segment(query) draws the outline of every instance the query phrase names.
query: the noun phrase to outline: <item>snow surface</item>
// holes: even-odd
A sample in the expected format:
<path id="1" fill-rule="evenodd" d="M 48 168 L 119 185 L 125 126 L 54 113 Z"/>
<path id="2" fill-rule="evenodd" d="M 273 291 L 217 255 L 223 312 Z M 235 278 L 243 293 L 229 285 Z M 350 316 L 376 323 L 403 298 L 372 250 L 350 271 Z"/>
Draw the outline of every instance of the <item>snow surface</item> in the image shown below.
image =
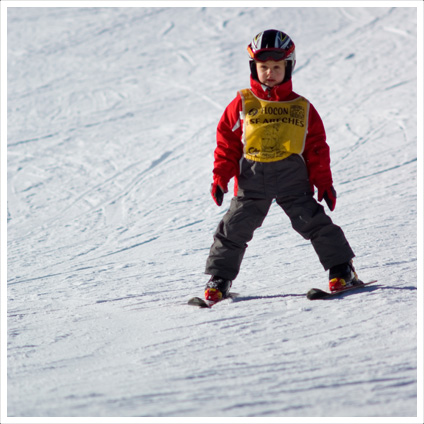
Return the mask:
<path id="1" fill-rule="evenodd" d="M 400 417 L 398 422 L 416 422 L 417 408 L 417 9 L 413 7 L 289 7 L 159 7 L 155 8 L 57 7 L 11 8 L 7 9 L 8 69 L 7 209 L 8 251 L 8 358 L 7 415 L 14 417 L 370 417 Z M 276 204 L 248 247 L 240 275 L 232 286 L 241 296 L 205 311 L 185 305 L 190 296 L 201 295 L 207 278 L 203 273 L 214 229 L 230 204 L 230 194 L 219 209 L 209 196 L 216 125 L 223 111 L 239 89 L 249 86 L 247 45 L 257 32 L 274 26 L 289 33 L 297 45 L 297 68 L 293 78 L 295 91 L 309 98 L 323 118 L 331 149 L 333 174 L 339 200 L 331 218 L 343 228 L 357 256 L 355 263 L 362 280 L 379 279 L 379 285 L 332 301 L 308 301 L 304 295 L 311 286 L 326 288 L 328 279 L 310 244 L 292 230 L 288 219 Z"/>

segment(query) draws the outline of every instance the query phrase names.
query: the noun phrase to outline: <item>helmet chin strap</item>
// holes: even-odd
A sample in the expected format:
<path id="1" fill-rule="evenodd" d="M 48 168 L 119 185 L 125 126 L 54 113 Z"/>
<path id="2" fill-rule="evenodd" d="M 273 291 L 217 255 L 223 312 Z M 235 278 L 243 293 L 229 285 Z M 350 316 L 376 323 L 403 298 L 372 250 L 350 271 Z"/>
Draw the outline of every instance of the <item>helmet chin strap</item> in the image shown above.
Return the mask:
<path id="1" fill-rule="evenodd" d="M 256 66 L 256 62 L 254 60 L 250 60 L 249 62 L 251 74 L 254 80 L 255 80 L 259 82 Z"/>

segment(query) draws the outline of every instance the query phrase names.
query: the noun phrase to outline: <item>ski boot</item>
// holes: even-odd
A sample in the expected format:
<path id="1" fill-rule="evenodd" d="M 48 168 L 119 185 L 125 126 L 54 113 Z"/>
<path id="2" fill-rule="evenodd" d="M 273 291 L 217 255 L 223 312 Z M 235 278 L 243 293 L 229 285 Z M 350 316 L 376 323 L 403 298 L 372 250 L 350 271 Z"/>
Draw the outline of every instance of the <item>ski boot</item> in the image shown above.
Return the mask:
<path id="1" fill-rule="evenodd" d="M 232 282 L 231 280 L 227 280 L 223 278 L 216 276 L 212 276 L 206 285 L 205 290 L 205 299 L 209 301 L 216 302 L 220 301 L 224 298 L 228 297 Z"/>
<path id="2" fill-rule="evenodd" d="M 336 292 L 347 288 L 354 285 L 358 285 L 363 284 L 361 280 L 358 279 L 358 276 L 353 266 L 352 259 L 350 262 L 335 266 L 330 268 L 329 277 L 329 288 L 331 292 Z"/>

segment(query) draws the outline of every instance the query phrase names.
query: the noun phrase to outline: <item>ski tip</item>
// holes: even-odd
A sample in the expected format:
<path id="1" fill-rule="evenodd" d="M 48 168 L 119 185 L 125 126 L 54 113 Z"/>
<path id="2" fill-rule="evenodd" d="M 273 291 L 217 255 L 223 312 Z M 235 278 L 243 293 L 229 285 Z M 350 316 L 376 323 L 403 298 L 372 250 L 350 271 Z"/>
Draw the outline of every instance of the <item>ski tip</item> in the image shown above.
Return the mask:
<path id="1" fill-rule="evenodd" d="M 200 308 L 212 308 L 212 306 L 219 302 L 229 299 L 234 299 L 240 294 L 232 292 L 228 294 L 228 296 L 218 301 L 208 301 L 199 297 L 194 297 L 188 300 L 187 304 L 189 305 L 196 306 Z"/>
<path id="2" fill-rule="evenodd" d="M 186 303 L 189 305 L 196 306 L 200 308 L 210 308 L 211 306 L 204 300 L 198 297 L 193 297 Z"/>
<path id="3" fill-rule="evenodd" d="M 306 295 L 309 300 L 322 299 L 328 296 L 330 294 L 320 289 L 315 288 L 311 288 L 307 293 L 307 295 Z"/>

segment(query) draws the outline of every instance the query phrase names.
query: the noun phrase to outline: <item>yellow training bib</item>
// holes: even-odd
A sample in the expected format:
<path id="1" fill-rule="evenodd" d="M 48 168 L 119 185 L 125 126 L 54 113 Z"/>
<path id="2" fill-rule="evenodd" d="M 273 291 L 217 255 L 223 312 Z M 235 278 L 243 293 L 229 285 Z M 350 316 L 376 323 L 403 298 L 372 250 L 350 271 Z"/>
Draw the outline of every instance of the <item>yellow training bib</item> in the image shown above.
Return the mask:
<path id="1" fill-rule="evenodd" d="M 272 162 L 284 159 L 292 154 L 301 154 L 304 148 L 308 125 L 309 101 L 302 97 L 289 101 L 269 101 L 260 99 L 254 95 L 250 89 L 244 89 L 239 92 L 241 96 L 243 105 L 243 110 L 241 118 L 243 119 L 243 134 L 244 154 L 245 158 L 255 161 L 262 162 Z"/>

